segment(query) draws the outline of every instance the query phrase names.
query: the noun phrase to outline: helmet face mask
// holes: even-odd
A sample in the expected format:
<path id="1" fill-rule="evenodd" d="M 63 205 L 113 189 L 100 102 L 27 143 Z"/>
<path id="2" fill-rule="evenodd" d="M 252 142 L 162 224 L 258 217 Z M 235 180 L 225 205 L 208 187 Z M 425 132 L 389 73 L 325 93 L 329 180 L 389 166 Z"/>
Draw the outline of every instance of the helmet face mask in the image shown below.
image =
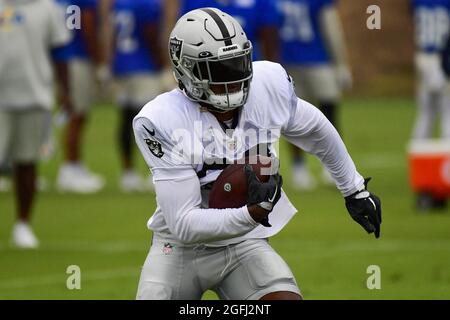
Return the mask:
<path id="1" fill-rule="evenodd" d="M 252 45 L 247 39 L 240 25 L 231 17 L 216 9 L 210 9 L 202 10 L 218 12 L 226 22 L 234 28 L 234 36 L 230 37 L 235 43 L 230 40 L 224 43 L 224 39 L 217 39 L 206 27 L 208 19 L 214 20 L 199 8 L 188 13 L 180 19 L 172 32 L 169 47 L 170 55 L 175 76 L 186 96 L 194 101 L 204 103 L 212 106 L 215 112 L 226 112 L 244 105 L 248 97 L 252 73 Z M 189 34 L 186 26 L 195 26 Z M 195 20 L 200 23 L 195 24 L 191 23 Z M 196 39 L 185 39 L 190 37 Z M 192 32 L 197 32 L 192 36 Z"/>

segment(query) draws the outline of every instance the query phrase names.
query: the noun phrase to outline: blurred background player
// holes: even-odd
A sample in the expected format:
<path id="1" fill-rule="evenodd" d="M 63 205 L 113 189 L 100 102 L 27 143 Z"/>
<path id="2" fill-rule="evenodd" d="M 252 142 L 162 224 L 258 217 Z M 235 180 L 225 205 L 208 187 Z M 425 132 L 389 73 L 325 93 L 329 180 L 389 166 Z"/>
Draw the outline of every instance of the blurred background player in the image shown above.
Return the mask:
<path id="1" fill-rule="evenodd" d="M 26 1 L 0 0 L 0 159 L 0 163 L 6 163 L 11 162 L 13 166 L 17 212 L 17 222 L 13 228 L 12 239 L 12 244 L 20 248 L 34 248 L 38 246 L 38 241 L 30 226 L 30 219 L 36 188 L 36 165 L 40 155 L 40 149 L 46 134 L 50 112 L 54 102 L 51 53 L 54 48 L 59 47 L 67 43 L 69 36 L 61 9 L 51 0 L 30 0 Z M 70 102 L 67 77 L 67 67 L 64 63 L 58 62 L 55 69 L 61 82 L 61 96 L 65 102 L 65 106 L 70 113 Z"/>
<path id="2" fill-rule="evenodd" d="M 449 33 L 450 23 L 450 0 L 413 0 L 412 3 L 414 15 L 415 37 L 416 46 L 415 61 L 417 76 L 417 100 L 418 110 L 415 127 L 412 135 L 414 139 L 430 139 L 433 135 L 433 128 L 439 114 L 441 112 L 441 136 L 444 138 L 450 138 L 450 99 L 443 68 L 442 67 L 440 54 L 443 49 Z"/>
<path id="3" fill-rule="evenodd" d="M 10 178 L 12 174 L 12 169 L 10 164 L 8 163 L 0 163 L 0 192 L 6 192 L 10 191 L 11 187 L 11 183 Z"/>
<path id="4" fill-rule="evenodd" d="M 340 98 L 341 90 L 350 88 L 352 84 L 352 77 L 347 57 L 343 32 L 334 0 L 278 0 L 278 9 L 282 16 L 282 26 L 280 30 L 281 48 L 282 56 L 281 61 L 295 81 L 297 93 L 300 97 L 317 105 L 334 126 L 339 130 L 337 110 Z M 306 166 L 305 157 L 302 151 L 292 145 L 293 162 L 293 183 L 295 188 L 305 190 L 312 189 L 316 186 L 316 182 Z M 332 183 L 331 178 L 327 171 L 323 170 L 323 179 L 325 183 Z"/>
<path id="5" fill-rule="evenodd" d="M 416 208 L 423 212 L 427 212 L 431 209 L 445 209 L 449 193 L 445 190 L 446 180 L 443 173 L 447 172 L 445 162 L 430 162 L 439 158 L 441 154 L 445 158 L 449 151 L 448 142 L 444 140 L 440 141 L 431 140 L 438 131 L 435 125 L 439 118 L 441 124 L 439 138 L 444 139 L 450 139 L 450 107 L 449 86 L 446 78 L 445 71 L 449 72 L 449 58 L 450 48 L 448 42 L 450 23 L 450 0 L 413 0 L 412 4 L 414 16 L 415 38 L 415 65 L 417 74 L 416 87 L 416 102 L 418 107 L 415 126 L 412 135 L 412 141 L 410 147 L 410 157 L 411 179 L 413 186 L 413 190 L 416 194 Z M 426 166 L 431 166 L 436 171 L 428 171 Z"/>
<path id="6" fill-rule="evenodd" d="M 132 129 L 132 120 L 144 105 L 161 93 L 160 73 L 163 63 L 162 50 L 160 45 L 162 32 L 160 28 L 161 9 L 159 0 L 109 0 L 111 13 L 109 21 L 114 24 L 113 41 L 107 41 L 113 43 L 112 63 L 114 76 L 118 84 L 118 103 L 121 109 L 118 137 L 122 168 L 122 174 L 120 182 L 121 189 L 126 192 L 143 191 L 149 187 L 134 169 L 133 160 L 133 153 L 134 137 Z M 154 184 L 149 180 L 150 187 Z"/>
<path id="7" fill-rule="evenodd" d="M 179 12 L 180 16 L 194 9 L 205 7 L 214 7 L 229 14 L 237 20 L 243 28 L 247 35 L 248 39 L 252 42 L 254 49 L 254 60 L 260 60 L 279 61 L 279 50 L 278 31 L 280 18 L 276 9 L 276 0 L 178 0 Z"/>
<path id="8" fill-rule="evenodd" d="M 60 55 L 60 59 L 66 59 L 69 64 L 69 73 L 73 105 L 74 109 L 68 120 L 64 141 L 64 163 L 60 166 L 57 182 L 58 189 L 63 192 L 92 193 L 99 191 L 104 185 L 103 178 L 90 172 L 82 162 L 83 135 L 88 113 L 94 101 L 98 81 L 102 81 L 105 76 L 105 67 L 101 65 L 101 47 L 97 32 L 98 28 L 97 0 L 57 0 L 64 8 L 74 5 L 81 9 L 81 28 L 73 30 L 71 41 L 65 49 L 65 53 Z"/>

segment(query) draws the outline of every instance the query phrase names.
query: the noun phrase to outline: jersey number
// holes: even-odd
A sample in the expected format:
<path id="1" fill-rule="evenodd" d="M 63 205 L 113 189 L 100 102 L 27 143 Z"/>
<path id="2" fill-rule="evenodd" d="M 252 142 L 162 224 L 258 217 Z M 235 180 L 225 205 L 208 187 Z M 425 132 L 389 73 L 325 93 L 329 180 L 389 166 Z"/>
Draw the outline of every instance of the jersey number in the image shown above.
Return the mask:
<path id="1" fill-rule="evenodd" d="M 283 40 L 288 41 L 295 41 L 308 42 L 312 41 L 314 37 L 314 33 L 309 12 L 309 8 L 307 4 L 288 1 L 282 1 L 280 4 L 282 13 L 284 17 L 284 24 L 281 30 L 281 36 Z"/>
<path id="2" fill-rule="evenodd" d="M 138 42 L 137 39 L 133 38 L 133 35 L 136 27 L 136 23 L 134 15 L 129 12 L 124 11 L 118 12 L 115 16 L 115 21 L 117 33 L 117 37 L 116 42 L 117 50 L 122 53 L 130 53 L 136 50 L 138 46 Z"/>
<path id="3" fill-rule="evenodd" d="M 432 9 L 425 8 L 421 8 L 417 10 L 416 17 L 416 24 L 418 28 L 417 39 L 418 44 L 422 48 L 430 48 L 441 49 L 446 39 L 450 25 L 449 24 L 449 16 L 446 10 L 442 8 L 437 7 Z"/>

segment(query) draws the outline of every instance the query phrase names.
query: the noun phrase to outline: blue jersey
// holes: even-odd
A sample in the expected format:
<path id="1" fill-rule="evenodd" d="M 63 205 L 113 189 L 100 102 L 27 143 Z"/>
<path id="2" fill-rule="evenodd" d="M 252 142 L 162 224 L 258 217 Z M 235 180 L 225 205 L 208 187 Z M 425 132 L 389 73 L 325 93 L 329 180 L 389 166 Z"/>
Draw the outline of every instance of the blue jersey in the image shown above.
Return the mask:
<path id="1" fill-rule="evenodd" d="M 322 10 L 328 6 L 334 5 L 334 0 L 278 0 L 278 9 L 282 16 L 282 26 L 280 30 L 280 34 L 282 53 L 282 62 L 285 64 L 325 64 L 330 62 L 330 56 L 326 48 L 325 40 L 321 31 L 320 18 Z"/>
<path id="2" fill-rule="evenodd" d="M 205 7 L 215 7 L 233 16 L 242 26 L 249 40 L 251 41 L 254 48 L 254 58 L 257 60 L 262 58 L 258 48 L 258 34 L 261 28 L 266 27 L 279 26 L 280 21 L 280 17 L 276 9 L 276 0 L 204 0 L 183 0 L 181 6 L 180 14 L 182 15 L 194 9 Z"/>
<path id="3" fill-rule="evenodd" d="M 413 0 L 412 4 L 414 12 L 415 36 L 417 49 L 425 52 L 432 53 L 441 51 L 448 37 L 450 25 L 450 0 Z"/>
<path id="4" fill-rule="evenodd" d="M 115 34 L 114 73 L 119 76 L 123 75 L 156 71 L 158 67 L 155 63 L 143 33 L 145 25 L 154 24 L 159 24 L 161 9 L 159 0 L 115 0 L 114 10 Z"/>
<path id="5" fill-rule="evenodd" d="M 71 35 L 71 40 L 65 47 L 59 48 L 54 52 L 54 57 L 58 60 L 69 60 L 73 58 L 89 59 L 85 43 L 82 38 L 81 31 L 82 27 L 79 12 L 82 14 L 83 10 L 93 10 L 97 13 L 97 0 L 56 0 L 56 2 L 62 6 L 62 8 L 66 13 L 66 24 L 69 29 L 70 27 Z"/>

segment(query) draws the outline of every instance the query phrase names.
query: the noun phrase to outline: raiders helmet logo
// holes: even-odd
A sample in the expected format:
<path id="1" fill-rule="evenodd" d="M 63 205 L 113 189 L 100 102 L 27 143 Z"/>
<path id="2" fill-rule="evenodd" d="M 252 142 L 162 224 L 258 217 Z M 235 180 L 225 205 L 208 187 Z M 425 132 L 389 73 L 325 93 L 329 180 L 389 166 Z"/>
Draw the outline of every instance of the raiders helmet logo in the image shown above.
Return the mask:
<path id="1" fill-rule="evenodd" d="M 171 38 L 170 39 L 169 45 L 170 55 L 171 59 L 173 63 L 177 68 L 181 57 L 182 52 L 183 40 L 178 39 L 175 37 Z"/>

